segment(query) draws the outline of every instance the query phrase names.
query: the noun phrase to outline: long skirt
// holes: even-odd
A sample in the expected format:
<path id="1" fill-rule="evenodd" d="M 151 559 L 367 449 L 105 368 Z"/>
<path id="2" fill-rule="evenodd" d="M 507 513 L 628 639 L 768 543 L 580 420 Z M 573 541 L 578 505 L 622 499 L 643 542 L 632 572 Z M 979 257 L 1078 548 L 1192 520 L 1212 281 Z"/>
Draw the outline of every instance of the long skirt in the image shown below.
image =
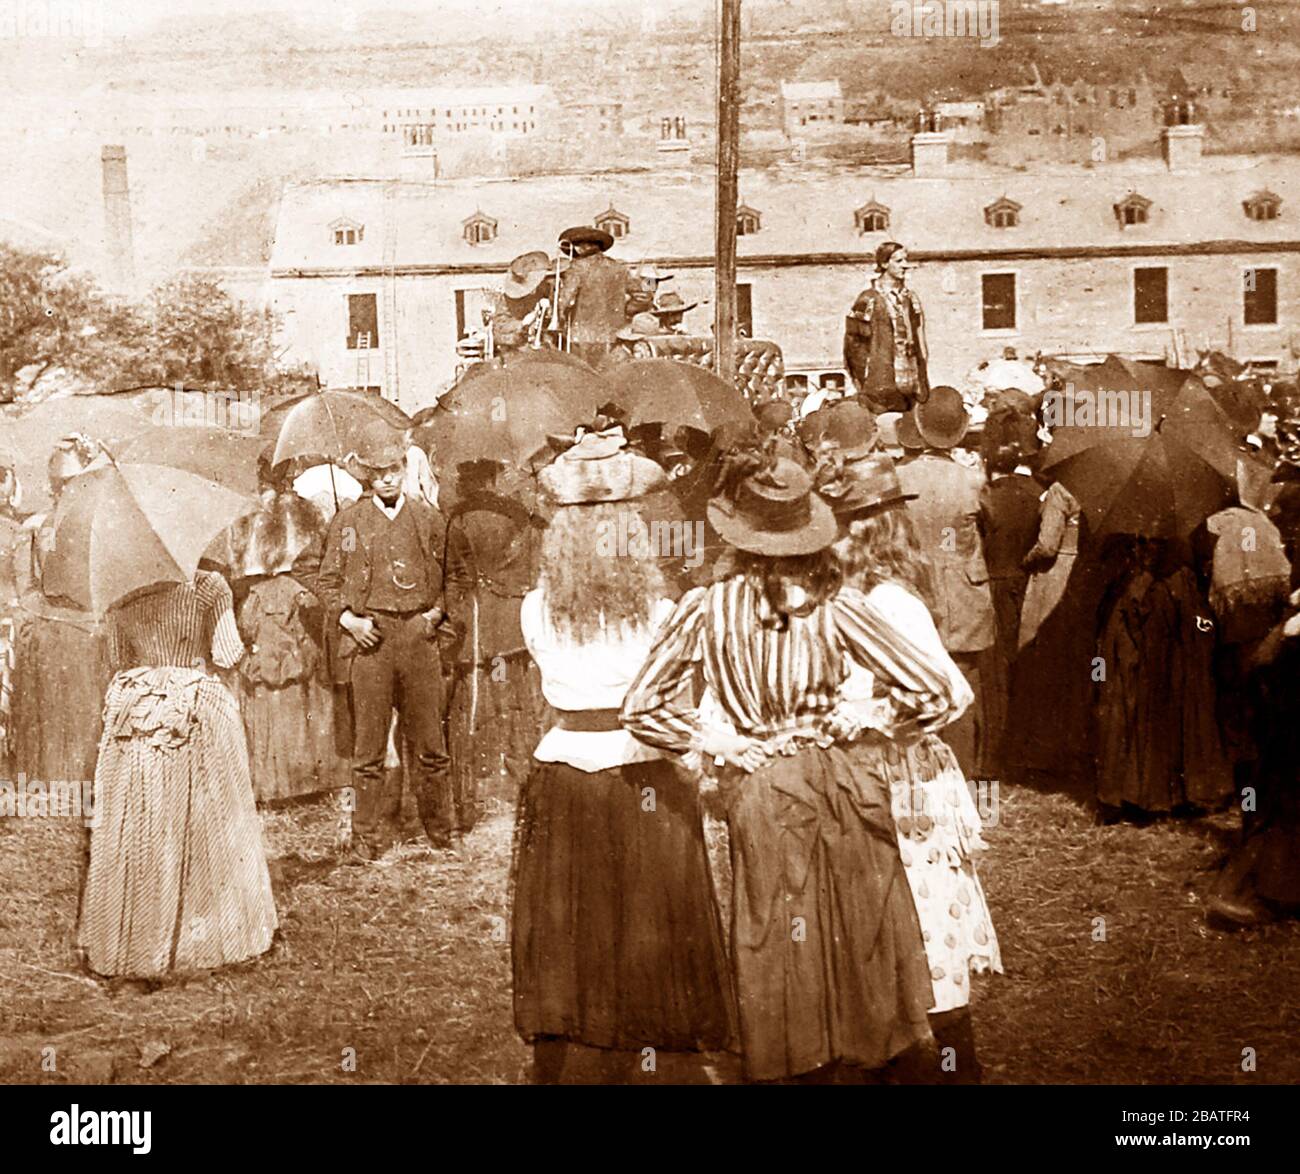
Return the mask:
<path id="1" fill-rule="evenodd" d="M 970 1003 L 970 973 L 1002 972 L 1001 956 L 989 909 L 974 864 L 974 853 L 983 848 L 980 815 L 952 749 L 935 735 L 928 735 L 905 747 L 895 744 L 854 746 L 851 751 L 860 778 L 870 778 L 888 788 L 901 859 L 919 918 L 933 989 L 932 1012 L 951 1011 Z"/>
<path id="2" fill-rule="evenodd" d="M 515 1023 L 527 1042 L 549 1037 L 594 1047 L 633 1050 L 648 1046 L 670 1051 L 715 1051 L 727 1047 L 734 1034 L 721 924 L 710 873 L 697 788 L 693 779 L 669 761 L 651 761 L 590 773 L 562 764 L 537 763 L 521 789 L 517 818 L 513 886 L 513 960 Z"/>
<path id="3" fill-rule="evenodd" d="M 775 760 L 750 776 L 729 771 L 720 783 L 729 822 L 734 884 L 732 945 L 745 1069 L 749 1080 L 772 1080 L 803 1074 L 837 1061 L 865 1068 L 879 1068 L 914 1044 L 931 1038 L 926 1014 L 933 1001 L 930 976 L 915 907 L 898 851 L 888 792 L 879 775 L 857 773 L 846 749 L 813 747 Z"/>
<path id="4" fill-rule="evenodd" d="M 333 698 L 329 686 L 313 678 L 273 688 L 263 684 L 244 685 L 242 709 L 249 750 L 251 776 L 257 802 L 286 799 L 347 786 L 350 780 L 349 760 L 335 752 Z"/>
<path id="5" fill-rule="evenodd" d="M 532 767 L 532 752 L 544 733 L 549 711 L 542 694 L 540 674 L 536 665 L 527 655 L 500 660 L 491 668 L 480 670 L 476 682 L 465 666 L 459 666 L 452 679 L 447 710 L 447 739 L 455 816 L 459 830 L 466 833 L 477 823 L 484 798 L 495 797 L 514 803 L 518 787 Z"/>
<path id="6" fill-rule="evenodd" d="M 151 977 L 174 971 L 214 968 L 261 954 L 270 947 L 277 920 L 250 779 L 244 732 L 234 697 L 218 680 L 187 668 L 140 668 L 117 674 L 109 688 L 95 782 L 95 807 L 79 937 L 91 968 L 100 974 Z"/>
<path id="7" fill-rule="evenodd" d="M 15 638 L 12 705 L 12 748 L 14 769 L 41 781 L 77 781 L 93 779 L 105 691 L 112 676 L 104 636 L 92 616 L 33 601 L 31 610 L 20 611 Z"/>

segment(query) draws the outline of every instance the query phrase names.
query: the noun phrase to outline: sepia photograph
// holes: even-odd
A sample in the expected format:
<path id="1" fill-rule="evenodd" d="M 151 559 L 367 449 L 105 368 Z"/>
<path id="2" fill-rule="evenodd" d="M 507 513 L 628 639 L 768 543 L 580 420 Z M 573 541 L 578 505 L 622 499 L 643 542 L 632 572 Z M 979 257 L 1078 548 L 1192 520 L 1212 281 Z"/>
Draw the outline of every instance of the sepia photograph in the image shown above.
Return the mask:
<path id="1" fill-rule="evenodd" d="M 14 1137 L 32 1160 L 131 1156 L 243 1158 L 251 1141 L 212 1122 L 262 1118 L 267 1158 L 396 1159 L 410 1143 L 399 1117 L 530 1150 L 564 1111 L 591 1152 L 653 1110 L 717 1128 L 724 1097 L 799 1096 L 799 1111 L 870 1111 L 937 1154 L 962 1134 L 1007 1155 L 1261 1148 L 1284 1131 L 1300 1053 L 1300 0 L 0 0 L 0 1072 Z M 752 1087 L 810 1085 L 858 1092 L 753 1094 Z"/>

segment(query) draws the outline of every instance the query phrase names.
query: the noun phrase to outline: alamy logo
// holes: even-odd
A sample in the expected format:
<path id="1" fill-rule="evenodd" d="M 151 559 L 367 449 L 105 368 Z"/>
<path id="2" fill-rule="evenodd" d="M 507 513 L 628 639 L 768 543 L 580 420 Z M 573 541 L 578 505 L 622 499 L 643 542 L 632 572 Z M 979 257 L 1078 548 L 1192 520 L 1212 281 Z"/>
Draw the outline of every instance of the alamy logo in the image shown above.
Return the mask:
<path id="1" fill-rule="evenodd" d="M 135 1155 L 151 1153 L 151 1110 L 139 1111 L 82 1110 L 75 1102 L 68 1111 L 56 1111 L 51 1116 L 50 1141 L 52 1145 L 129 1145 Z"/>
<path id="2" fill-rule="evenodd" d="M 1062 427 L 1090 427 L 1128 429 L 1133 437 L 1141 439 L 1148 437 L 1152 430 L 1152 398 L 1150 390 L 1077 390 L 1070 384 L 1062 391 L 1050 391 L 1044 395 L 1041 407 L 1044 426 L 1050 430 Z"/>
<path id="3" fill-rule="evenodd" d="M 1000 42 L 998 0 L 901 0 L 891 4 L 891 34 L 900 37 L 937 38 L 941 37 L 977 39 L 987 47 L 994 47 Z"/>

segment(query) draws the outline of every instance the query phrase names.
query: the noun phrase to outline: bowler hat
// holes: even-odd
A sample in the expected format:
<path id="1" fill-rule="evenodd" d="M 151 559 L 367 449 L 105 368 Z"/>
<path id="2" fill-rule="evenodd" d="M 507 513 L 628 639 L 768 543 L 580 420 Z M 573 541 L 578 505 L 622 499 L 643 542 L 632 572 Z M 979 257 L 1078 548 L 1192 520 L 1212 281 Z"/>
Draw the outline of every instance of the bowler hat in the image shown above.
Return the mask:
<path id="1" fill-rule="evenodd" d="M 901 506 L 919 495 L 904 493 L 891 457 L 884 453 L 874 452 L 848 465 L 833 459 L 818 466 L 817 490 L 830 505 L 837 519 L 844 520 L 872 515 L 887 509 Z"/>
<path id="2" fill-rule="evenodd" d="M 861 460 L 876 447 L 877 428 L 874 415 L 859 403 L 850 398 L 832 402 L 812 413 L 805 419 L 802 431 L 805 443 L 814 450 L 824 445 L 837 451 L 845 461 Z"/>
<path id="3" fill-rule="evenodd" d="M 951 449 L 960 443 L 969 428 L 970 419 L 960 393 L 951 386 L 941 385 L 932 388 L 927 401 L 917 404 L 899 420 L 897 432 L 899 443 L 908 449 Z"/>
<path id="4" fill-rule="evenodd" d="M 357 434 L 353 455 L 356 463 L 371 469 L 385 468 L 405 462 L 406 448 L 403 435 L 382 419 L 376 419 L 367 423 Z"/>
<path id="5" fill-rule="evenodd" d="M 559 236 L 559 244 L 562 252 L 570 252 L 572 246 L 580 244 L 595 244 L 602 252 L 608 250 L 614 243 L 614 237 L 607 232 L 594 226 L 580 225 L 565 229 Z"/>
<path id="6" fill-rule="evenodd" d="M 518 299 L 526 297 L 533 293 L 544 280 L 555 271 L 557 263 L 551 261 L 547 254 L 541 251 L 531 251 L 515 258 L 510 263 L 503 286 L 503 292 L 506 297 Z M 562 272 L 569 264 L 567 259 L 561 258 L 557 264 Z"/>
<path id="7" fill-rule="evenodd" d="M 741 550 L 777 557 L 813 554 L 824 549 L 834 541 L 837 531 L 835 519 L 828 504 L 813 492 L 811 476 L 794 461 L 780 457 L 740 479 L 730 495 L 719 495 L 710 500 L 707 510 L 708 520 L 718 535 L 730 545 Z"/>

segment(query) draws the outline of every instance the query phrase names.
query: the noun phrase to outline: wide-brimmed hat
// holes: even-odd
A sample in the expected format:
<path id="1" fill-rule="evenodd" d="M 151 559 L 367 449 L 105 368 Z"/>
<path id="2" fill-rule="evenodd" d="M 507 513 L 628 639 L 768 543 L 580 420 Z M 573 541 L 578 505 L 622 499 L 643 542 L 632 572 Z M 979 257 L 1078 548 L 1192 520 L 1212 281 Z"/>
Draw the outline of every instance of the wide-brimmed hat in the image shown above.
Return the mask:
<path id="1" fill-rule="evenodd" d="M 970 424 L 970 417 L 959 392 L 951 386 L 941 385 L 931 389 L 927 401 L 917 404 L 899 420 L 897 430 L 899 443 L 909 449 L 931 448 L 944 450 L 956 447 L 965 436 Z"/>
<path id="2" fill-rule="evenodd" d="M 843 521 L 872 515 L 887 509 L 900 507 L 919 495 L 904 493 L 892 458 L 881 452 L 873 452 L 853 462 L 845 462 L 832 453 L 818 465 L 816 479 L 817 492 L 830 504 L 836 518 Z"/>
<path id="3" fill-rule="evenodd" d="M 382 419 L 376 419 L 367 423 L 359 433 L 352 456 L 355 463 L 369 469 L 385 468 L 405 462 L 406 457 L 406 445 L 403 435 Z"/>
<path id="4" fill-rule="evenodd" d="M 802 423 L 801 434 L 806 445 L 814 452 L 823 447 L 834 450 L 847 462 L 861 460 L 876 447 L 877 429 L 874 415 L 866 407 L 850 398 L 835 401 L 811 413 Z"/>
<path id="5" fill-rule="evenodd" d="M 537 475 L 540 484 L 556 505 L 576 505 L 619 502 L 642 497 L 667 483 L 666 473 L 656 462 L 627 448 L 625 435 L 621 426 L 580 433 L 575 442 Z"/>
<path id="6" fill-rule="evenodd" d="M 624 341 L 632 341 L 663 334 L 662 325 L 652 312 L 645 311 L 635 315 L 629 324 L 616 334 L 617 338 Z"/>
<path id="7" fill-rule="evenodd" d="M 836 537 L 837 525 L 830 507 L 814 492 L 810 475 L 794 461 L 778 457 L 738 480 L 730 493 L 712 498 L 707 507 L 708 520 L 720 537 L 730 545 L 744 551 L 778 557 L 813 554 L 828 547 Z"/>
<path id="8" fill-rule="evenodd" d="M 687 304 L 676 291 L 668 291 L 658 299 L 651 312 L 656 316 L 682 313 L 683 314 L 696 307 L 698 302 Z"/>
<path id="9" fill-rule="evenodd" d="M 566 229 L 559 235 L 558 242 L 562 253 L 570 253 L 571 248 L 579 244 L 595 244 L 602 252 L 608 250 L 614 243 L 614 237 L 607 232 L 593 226 L 581 225 Z"/>
<path id="10" fill-rule="evenodd" d="M 644 285 L 657 285 L 673 278 L 674 274 L 661 274 L 654 263 L 642 262 L 633 270 L 633 279 Z"/>
<path id="11" fill-rule="evenodd" d="M 506 297 L 518 299 L 526 297 L 533 293 L 545 279 L 556 271 L 557 264 L 544 251 L 531 251 L 517 257 L 510 262 L 502 289 Z M 559 258 L 558 265 L 560 271 L 567 269 L 569 262 L 567 258 Z"/>

